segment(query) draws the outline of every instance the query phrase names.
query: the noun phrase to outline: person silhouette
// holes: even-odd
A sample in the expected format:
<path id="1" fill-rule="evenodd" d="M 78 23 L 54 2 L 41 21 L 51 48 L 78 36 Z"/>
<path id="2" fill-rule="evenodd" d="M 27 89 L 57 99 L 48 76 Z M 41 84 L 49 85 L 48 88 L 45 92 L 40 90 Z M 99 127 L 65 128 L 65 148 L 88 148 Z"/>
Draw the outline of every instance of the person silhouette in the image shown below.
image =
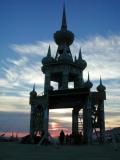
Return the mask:
<path id="1" fill-rule="evenodd" d="M 63 146 L 64 142 L 65 135 L 63 130 L 61 130 L 59 138 L 61 146 L 62 144 Z"/>

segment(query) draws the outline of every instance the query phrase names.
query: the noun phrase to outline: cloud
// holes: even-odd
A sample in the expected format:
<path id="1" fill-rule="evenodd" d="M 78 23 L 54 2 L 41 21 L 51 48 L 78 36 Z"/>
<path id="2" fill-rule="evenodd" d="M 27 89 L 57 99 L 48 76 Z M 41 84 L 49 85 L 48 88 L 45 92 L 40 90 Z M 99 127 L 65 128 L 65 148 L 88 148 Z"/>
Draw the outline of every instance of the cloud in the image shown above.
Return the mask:
<path id="1" fill-rule="evenodd" d="M 0 132 L 20 131 L 24 131 L 29 132 L 30 114 L 29 112 L 22 113 L 24 112 L 6 112 L 8 111 L 4 112 L 3 111 L 1 112 L 0 113 Z M 51 115 L 53 116 L 50 116 L 50 120 L 49 125 L 50 129 L 54 129 L 55 124 L 57 129 L 66 128 L 71 128 L 71 122 L 68 122 L 68 120 L 62 121 L 58 119 L 60 118 L 54 118 L 55 115 Z M 9 119 L 9 124 L 8 122 Z M 58 114 L 59 116 L 59 113 Z"/>
<path id="2" fill-rule="evenodd" d="M 0 132 L 10 132 L 14 131 L 15 133 L 15 131 L 22 132 L 24 131 L 27 132 L 29 131 L 29 127 L 30 117 L 29 113 L 13 112 L 0 112 Z"/>
<path id="3" fill-rule="evenodd" d="M 26 112 L 15 112 L 3 111 L 1 112 L 0 113 L 0 132 L 13 132 L 11 131 L 18 132 L 29 132 L 30 116 L 30 111 Z M 67 113 L 67 115 L 66 117 L 64 113 L 55 113 L 55 111 L 53 115 L 53 113 L 51 114 L 50 112 L 49 129 L 53 135 L 56 130 L 57 132 L 63 129 L 67 132 L 67 131 L 71 132 L 72 126 L 71 112 Z M 117 111 L 112 113 L 113 112 L 107 111 L 105 115 L 106 115 L 106 128 L 118 127 L 120 124 L 119 116 L 120 110 L 118 113 Z"/>
<path id="4" fill-rule="evenodd" d="M 120 49 L 120 35 L 113 35 L 106 37 L 105 37 L 98 35 L 99 36 L 90 37 L 86 39 L 79 41 L 81 40 L 76 40 L 71 47 L 73 58 L 76 54 L 78 57 L 78 53 L 81 46 L 82 48 L 83 56 L 87 62 L 88 63 L 88 67 L 86 71 L 85 72 L 85 76 L 86 76 L 89 69 L 92 80 L 93 79 L 98 79 L 101 74 L 104 79 L 109 78 L 120 78 L 119 71 L 120 65 L 119 60 L 120 62 L 120 55 L 119 57 Z M 26 56 L 35 55 L 39 55 L 43 57 L 44 56 L 47 54 L 48 45 L 50 44 L 52 49 L 52 53 L 53 57 L 54 57 L 56 53 L 57 47 L 53 41 L 49 41 L 41 42 L 43 41 L 39 41 L 33 44 L 13 44 L 10 46 L 12 50 L 22 55 L 28 55 Z"/>
<path id="5" fill-rule="evenodd" d="M 113 112 L 107 111 L 106 111 L 105 115 L 108 117 L 119 117 L 120 115 L 120 110 L 116 111 L 118 110 L 113 111 L 115 110 L 111 111 Z"/>
<path id="6" fill-rule="evenodd" d="M 17 111 L 21 112 L 19 111 L 28 112 L 30 109 L 29 102 L 29 98 L 17 96 L 13 95 L 15 96 L 10 95 L 12 96 L 8 95 L 1 95 L 0 98 L 0 111 L 12 111 L 10 112 L 15 111 L 13 112 Z"/>
<path id="7" fill-rule="evenodd" d="M 22 55 L 33 55 L 31 56 L 36 55 L 46 56 L 44 55 L 47 54 L 48 47 L 50 44 L 52 48 L 55 52 L 57 47 L 53 41 L 44 41 L 46 42 L 40 41 L 35 42 L 37 43 L 31 44 L 11 44 L 10 47 L 12 50 Z"/>
<path id="8" fill-rule="evenodd" d="M 120 58 L 119 54 L 120 52 L 120 36 L 112 35 L 114 36 L 105 37 L 107 38 L 100 36 L 92 37 L 86 40 L 79 42 L 74 43 L 72 50 L 74 50 L 75 47 L 76 49 L 76 54 L 77 52 L 77 47 L 81 45 L 82 47 L 84 57 L 86 60 L 88 64 L 88 69 L 90 72 L 90 76 L 91 74 L 92 79 L 98 79 L 99 75 L 101 74 L 104 79 L 111 78 L 120 78 L 119 74 L 120 62 L 119 64 Z"/>
<path id="9" fill-rule="evenodd" d="M 22 66 L 26 64 L 28 62 L 28 58 L 26 57 L 22 57 L 22 58 L 18 60 L 14 60 L 9 58 L 6 60 L 14 65 L 18 66 Z"/>
<path id="10" fill-rule="evenodd" d="M 32 44 L 11 44 L 10 49 L 15 52 L 18 57 L 16 58 L 11 58 L 11 56 L 7 57 L 6 60 L 2 61 L 2 67 L 0 71 L 1 75 L 0 80 L 0 111 L 9 111 L 28 112 L 30 111 L 29 104 L 29 93 L 32 89 L 32 85 L 36 82 L 36 89 L 38 94 L 43 92 L 44 76 L 41 70 L 42 63 L 41 62 L 42 57 L 46 56 L 49 44 L 51 45 L 52 55 L 54 57 L 56 53 L 57 48 L 56 44 L 52 41 L 39 41 Z M 94 85 L 93 89 L 95 90 L 97 85 L 99 84 L 99 78 L 101 74 L 103 82 L 107 89 L 107 100 L 105 103 L 105 109 L 107 113 L 106 115 L 107 117 L 107 122 L 117 123 L 117 119 L 113 118 L 119 116 L 115 113 L 111 113 L 115 110 L 120 111 L 120 106 L 119 108 L 120 102 L 119 98 L 120 96 L 120 62 L 120 35 L 113 35 L 105 37 L 98 35 L 97 36 L 89 37 L 86 39 L 80 40 L 76 40 L 71 47 L 72 54 L 73 56 L 78 55 L 80 47 L 82 47 L 83 58 L 86 60 L 88 65 L 84 72 L 84 77 L 86 81 L 88 70 L 90 73 L 90 78 Z M 60 110 L 56 110 L 49 113 L 52 115 L 51 122 L 62 123 L 62 126 L 66 122 L 65 126 L 71 125 L 71 118 L 70 120 L 71 110 L 67 110 L 60 114 Z M 107 114 L 110 110 L 111 114 Z M 66 119 L 64 118 L 65 116 L 66 113 Z M 109 119 L 112 117 L 112 120 Z M 114 108 L 114 110 L 111 109 Z"/>

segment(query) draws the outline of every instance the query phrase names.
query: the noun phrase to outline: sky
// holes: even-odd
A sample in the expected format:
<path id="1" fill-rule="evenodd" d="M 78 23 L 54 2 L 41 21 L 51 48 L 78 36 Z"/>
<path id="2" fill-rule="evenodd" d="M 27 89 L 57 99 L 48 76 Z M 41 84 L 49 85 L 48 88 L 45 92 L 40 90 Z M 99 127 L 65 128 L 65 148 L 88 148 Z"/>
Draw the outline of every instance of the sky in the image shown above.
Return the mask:
<path id="1" fill-rule="evenodd" d="M 84 72 L 84 78 L 86 81 L 88 70 L 90 74 L 90 78 L 94 85 L 92 90 L 96 90 L 96 88 L 99 83 L 100 74 L 101 75 L 103 82 L 107 89 L 107 98 L 105 105 L 106 128 L 119 127 L 120 125 L 120 52 L 120 1 L 118 0 L 0 0 L 0 132 L 10 132 L 14 131 L 21 132 L 28 132 L 29 130 L 30 107 L 29 102 L 29 93 L 32 89 L 33 84 L 36 83 L 36 90 L 39 94 L 43 92 L 44 76 L 41 71 L 41 61 L 44 56 L 46 56 L 49 44 L 51 45 L 52 55 L 54 57 L 58 46 L 54 43 L 53 34 L 60 29 L 64 1 L 66 5 L 66 9 L 68 29 L 74 33 L 75 37 L 74 43 L 71 45 L 71 49 L 73 57 L 78 55 L 80 47 L 82 48 L 82 53 L 83 57 L 87 62 L 87 67 Z M 71 110 L 66 109 L 64 110 L 54 110 L 50 111 L 50 128 L 53 132 L 61 130 L 62 127 L 66 132 L 71 130 Z"/>

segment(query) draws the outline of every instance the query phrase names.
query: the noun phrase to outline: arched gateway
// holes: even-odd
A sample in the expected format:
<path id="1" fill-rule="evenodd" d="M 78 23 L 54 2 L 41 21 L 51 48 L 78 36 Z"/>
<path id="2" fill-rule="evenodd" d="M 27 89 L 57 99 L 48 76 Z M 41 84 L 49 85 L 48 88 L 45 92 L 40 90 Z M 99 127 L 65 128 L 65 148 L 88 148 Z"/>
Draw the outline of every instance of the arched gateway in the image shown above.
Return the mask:
<path id="1" fill-rule="evenodd" d="M 30 92 L 31 118 L 30 116 L 30 134 L 32 139 L 38 132 L 43 131 L 46 133 L 48 132 L 49 114 L 49 109 L 72 108 L 73 108 L 72 113 L 72 134 L 74 135 L 79 132 L 78 118 L 79 120 L 79 112 L 82 108 L 83 112 L 83 134 L 84 142 L 89 143 L 92 139 L 93 129 L 99 129 L 100 133 L 100 138 L 101 142 L 104 142 L 105 123 L 104 118 L 104 101 L 106 98 L 105 88 L 102 84 L 102 80 L 100 78 L 100 83 L 95 92 L 89 91 L 92 87 L 92 82 L 91 84 L 89 77 L 89 73 L 87 82 L 84 82 L 83 75 L 83 70 L 87 67 L 87 63 L 82 57 L 81 49 L 80 49 L 78 58 L 73 59 L 71 52 L 70 47 L 74 40 L 74 34 L 67 29 L 67 25 L 66 18 L 65 8 L 64 6 L 63 13 L 61 29 L 54 33 L 54 39 L 58 47 L 55 58 L 51 57 L 51 50 L 49 45 L 47 56 L 42 59 L 42 71 L 45 75 L 44 90 L 44 95 L 38 96 L 35 90 L 35 86 L 33 87 L 33 91 Z M 51 81 L 58 82 L 58 89 L 55 91 L 51 85 Z M 68 83 L 73 81 L 74 85 L 73 89 L 68 88 Z"/>

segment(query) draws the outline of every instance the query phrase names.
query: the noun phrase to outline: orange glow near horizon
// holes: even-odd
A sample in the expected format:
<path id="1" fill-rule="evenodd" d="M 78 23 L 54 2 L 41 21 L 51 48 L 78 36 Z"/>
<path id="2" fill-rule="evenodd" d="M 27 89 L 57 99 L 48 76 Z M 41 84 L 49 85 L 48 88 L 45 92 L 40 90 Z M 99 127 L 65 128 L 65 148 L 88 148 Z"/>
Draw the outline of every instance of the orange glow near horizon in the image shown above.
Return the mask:
<path id="1" fill-rule="evenodd" d="M 12 137 L 10 136 L 17 137 L 23 137 L 29 134 L 28 132 L 18 132 L 14 131 L 12 132 L 0 132 L 0 135 L 5 134 L 4 136 L 7 137 Z"/>
<path id="2" fill-rule="evenodd" d="M 55 122 L 51 122 L 49 125 L 49 131 L 51 135 L 52 136 L 54 137 L 58 137 L 60 133 L 61 129 L 62 130 L 66 133 L 64 134 L 70 134 L 71 132 L 72 131 L 67 128 L 61 126 L 63 125 L 59 125 L 61 124 Z"/>
<path id="3" fill-rule="evenodd" d="M 67 128 L 64 128 L 53 122 L 51 129 L 49 126 L 49 131 L 52 137 L 59 137 L 60 132 L 62 129 L 65 133 L 66 134 L 71 134 L 71 130 Z M 16 136 L 20 138 L 25 136 L 29 134 L 29 132 L 18 132 L 14 131 L 12 132 L 0 132 L 0 135 L 5 134 L 4 136 L 7 137 L 12 137 L 10 136 L 16 137 Z M 118 126 L 114 126 L 114 125 L 111 127 L 110 128 L 111 124 L 109 127 L 109 123 L 108 125 L 107 123 L 106 130 L 109 130 L 115 127 L 120 127 Z"/>
<path id="4" fill-rule="evenodd" d="M 51 135 L 51 136 L 56 137 L 58 137 L 60 133 L 61 130 L 64 130 L 65 134 L 70 134 L 72 131 L 71 132 L 72 128 L 71 117 L 65 117 L 62 116 L 57 118 L 59 121 L 57 122 L 55 117 L 55 121 L 53 118 L 52 122 L 50 119 L 51 122 L 49 122 L 49 131 Z M 106 116 L 105 117 L 105 124 L 106 130 L 108 130 L 116 127 L 120 127 L 120 122 L 118 118 L 118 116 L 111 117 L 108 115 Z M 14 130 L 13 131 L 13 135 L 15 138 L 17 134 L 17 137 L 23 137 L 29 134 L 29 132 L 18 132 Z M 5 136 L 9 137 L 12 136 L 12 132 L 6 131 L 8 132 L 5 132 L 1 131 L 0 134 L 1 135 L 5 133 Z M 65 123 L 67 122 L 69 124 L 66 126 L 63 124 Z M 62 111 L 61 111 L 61 112 L 65 113 Z"/>

